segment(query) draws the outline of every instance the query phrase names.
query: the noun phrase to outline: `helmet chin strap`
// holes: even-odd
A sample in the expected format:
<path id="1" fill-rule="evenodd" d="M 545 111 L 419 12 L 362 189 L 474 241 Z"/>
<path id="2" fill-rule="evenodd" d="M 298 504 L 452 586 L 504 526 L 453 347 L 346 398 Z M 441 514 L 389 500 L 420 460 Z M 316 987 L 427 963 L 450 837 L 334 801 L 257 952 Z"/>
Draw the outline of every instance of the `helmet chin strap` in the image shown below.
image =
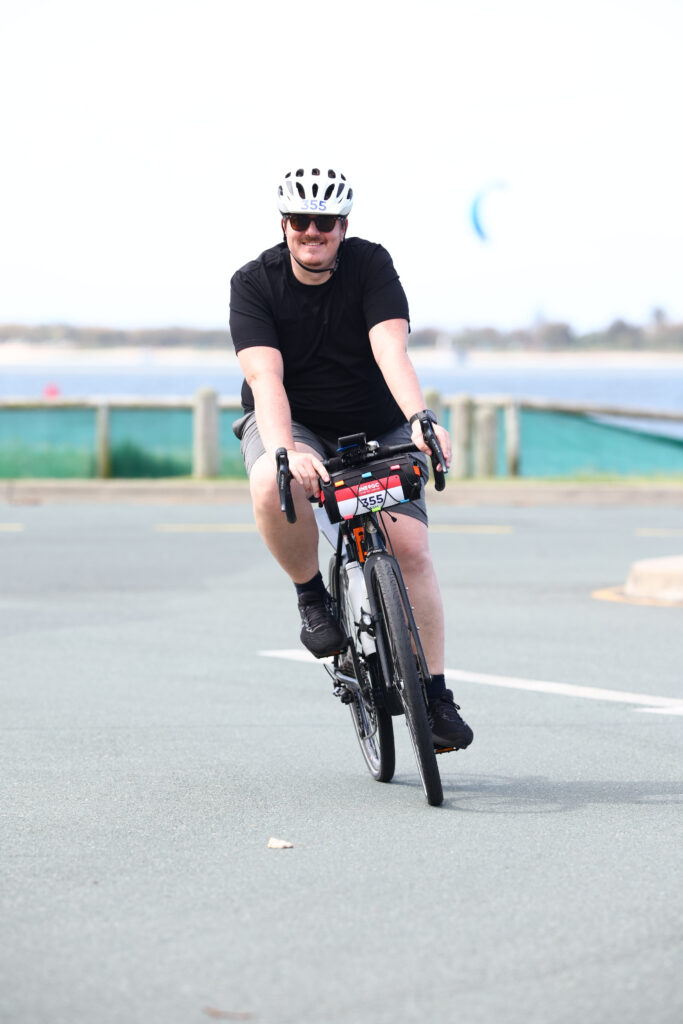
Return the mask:
<path id="1" fill-rule="evenodd" d="M 292 259 L 304 270 L 309 273 L 317 274 L 328 273 L 331 275 L 337 270 L 340 260 L 340 255 L 343 239 L 338 248 L 334 264 L 332 267 L 324 268 L 311 268 L 302 263 L 291 251 L 287 245 L 288 251 Z"/>

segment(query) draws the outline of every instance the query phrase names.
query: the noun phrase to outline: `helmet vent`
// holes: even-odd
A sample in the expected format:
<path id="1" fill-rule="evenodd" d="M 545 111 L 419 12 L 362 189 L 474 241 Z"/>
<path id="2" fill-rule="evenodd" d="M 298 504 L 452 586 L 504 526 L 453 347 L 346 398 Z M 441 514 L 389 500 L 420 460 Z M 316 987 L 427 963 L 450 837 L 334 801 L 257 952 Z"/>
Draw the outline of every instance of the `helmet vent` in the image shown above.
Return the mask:
<path id="1" fill-rule="evenodd" d="M 328 173 L 328 177 L 333 179 L 336 178 L 336 173 L 333 169 L 329 169 L 327 173 Z"/>
<path id="2" fill-rule="evenodd" d="M 334 184 L 329 184 L 325 191 L 324 198 L 325 200 L 329 200 L 332 195 L 334 191 Z"/>
<path id="3" fill-rule="evenodd" d="M 314 176 L 318 176 L 320 175 L 320 171 L 318 168 L 314 168 L 313 170 L 312 168 L 311 174 Z"/>
<path id="4" fill-rule="evenodd" d="M 305 197 L 305 190 L 301 183 L 300 182 L 296 182 L 296 187 L 300 198 L 304 199 Z"/>
<path id="5" fill-rule="evenodd" d="M 296 177 L 303 177 L 304 175 L 304 170 L 302 169 L 298 169 L 296 172 Z"/>

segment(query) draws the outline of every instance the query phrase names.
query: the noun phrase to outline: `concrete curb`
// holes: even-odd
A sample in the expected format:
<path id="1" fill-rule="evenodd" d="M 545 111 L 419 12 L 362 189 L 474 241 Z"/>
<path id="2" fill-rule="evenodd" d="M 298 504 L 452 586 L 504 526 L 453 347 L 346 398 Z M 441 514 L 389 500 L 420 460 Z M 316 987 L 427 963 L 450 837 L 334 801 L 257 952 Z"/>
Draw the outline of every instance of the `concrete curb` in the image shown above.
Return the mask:
<path id="1" fill-rule="evenodd" d="M 632 564 L 623 592 L 627 598 L 640 599 L 650 599 L 675 603 L 683 603 L 683 556 L 673 556 L 638 561 Z"/>
<path id="2" fill-rule="evenodd" d="M 633 483 L 549 482 L 534 480 L 451 480 L 443 493 L 438 493 L 429 485 L 428 501 L 433 507 L 450 506 L 547 506 L 557 505 L 594 506 L 683 506 L 683 483 Z M 0 504 L 86 503 L 218 504 L 237 504 L 250 502 L 247 480 L 193 480 L 171 478 L 151 480 L 112 480 L 16 479 L 0 481 Z"/>

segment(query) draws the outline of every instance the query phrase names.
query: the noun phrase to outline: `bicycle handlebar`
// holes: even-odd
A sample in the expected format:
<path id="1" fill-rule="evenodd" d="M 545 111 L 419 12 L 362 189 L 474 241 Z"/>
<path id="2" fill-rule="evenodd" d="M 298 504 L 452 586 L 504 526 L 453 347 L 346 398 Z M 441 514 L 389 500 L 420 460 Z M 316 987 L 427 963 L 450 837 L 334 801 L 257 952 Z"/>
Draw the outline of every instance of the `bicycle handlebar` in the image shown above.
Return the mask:
<path id="1" fill-rule="evenodd" d="M 368 443 L 363 435 L 357 435 L 358 441 L 345 453 L 338 454 L 322 461 L 329 473 L 337 472 L 349 467 L 360 465 L 377 459 L 390 458 L 399 454 L 420 451 L 412 442 L 395 445 L 379 445 Z M 291 493 L 291 475 L 286 448 L 279 448 L 276 452 L 276 475 L 281 508 L 290 524 L 296 522 L 296 514 Z M 445 474 L 448 472 L 443 452 L 429 420 L 420 418 L 423 436 L 430 449 L 435 488 L 439 492 L 445 489 Z"/>
<path id="2" fill-rule="evenodd" d="M 400 454 L 420 451 L 411 441 L 397 445 L 380 445 L 371 448 L 367 442 L 362 446 L 355 445 L 349 449 L 348 454 L 342 453 L 322 461 L 329 473 L 340 471 L 350 466 L 356 466 L 376 459 L 389 458 Z M 431 459 L 436 491 L 442 491 L 445 487 L 445 475 L 447 471 L 445 460 L 441 447 L 432 428 L 431 421 L 421 421 L 424 438 L 431 450 Z"/>

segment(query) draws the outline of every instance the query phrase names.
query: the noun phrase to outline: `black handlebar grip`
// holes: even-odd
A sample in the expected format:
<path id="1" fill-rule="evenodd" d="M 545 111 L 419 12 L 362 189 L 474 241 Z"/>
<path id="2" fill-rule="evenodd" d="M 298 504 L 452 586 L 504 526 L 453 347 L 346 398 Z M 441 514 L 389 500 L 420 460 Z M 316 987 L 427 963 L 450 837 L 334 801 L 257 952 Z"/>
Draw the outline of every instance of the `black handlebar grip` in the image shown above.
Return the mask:
<path id="1" fill-rule="evenodd" d="M 285 513 L 287 521 L 292 524 L 296 522 L 296 514 L 291 492 L 291 481 L 292 477 L 289 468 L 287 450 L 283 447 L 276 450 L 276 473 L 280 502 L 281 511 Z"/>
<path id="2" fill-rule="evenodd" d="M 431 450 L 431 459 L 434 478 L 434 486 L 437 491 L 444 491 L 446 484 L 445 475 L 447 471 L 445 460 L 442 450 L 431 424 L 429 420 L 420 418 L 424 438 Z M 442 469 L 436 469 L 439 464 Z"/>

